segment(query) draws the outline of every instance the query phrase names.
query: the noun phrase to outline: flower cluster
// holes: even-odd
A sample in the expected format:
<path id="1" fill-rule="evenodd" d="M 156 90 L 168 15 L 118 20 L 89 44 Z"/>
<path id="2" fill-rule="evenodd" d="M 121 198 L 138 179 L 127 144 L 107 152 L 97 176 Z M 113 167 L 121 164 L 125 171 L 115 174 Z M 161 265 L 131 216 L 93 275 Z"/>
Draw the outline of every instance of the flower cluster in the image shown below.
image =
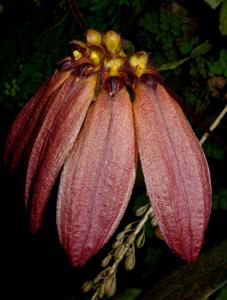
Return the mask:
<path id="1" fill-rule="evenodd" d="M 41 228 L 43 217 L 52 188 L 59 174 L 60 178 L 57 202 L 57 225 L 60 242 L 67 253 L 73 265 L 82 265 L 91 257 L 97 253 L 110 238 L 119 224 L 130 198 L 135 179 L 139 153 L 148 194 L 162 235 L 169 246 L 177 255 L 187 260 L 194 260 L 200 251 L 211 208 L 211 188 L 209 172 L 204 154 L 190 126 L 172 94 L 168 92 L 159 74 L 149 62 L 147 53 L 142 51 L 128 56 L 124 53 L 120 35 L 113 31 L 102 34 L 94 30 L 88 30 L 86 42 L 72 41 L 72 55 L 65 58 L 58 63 L 56 72 L 45 82 L 16 118 L 7 140 L 5 155 L 5 161 L 13 171 L 21 161 L 26 161 L 25 203 L 29 209 L 32 233 Z"/>

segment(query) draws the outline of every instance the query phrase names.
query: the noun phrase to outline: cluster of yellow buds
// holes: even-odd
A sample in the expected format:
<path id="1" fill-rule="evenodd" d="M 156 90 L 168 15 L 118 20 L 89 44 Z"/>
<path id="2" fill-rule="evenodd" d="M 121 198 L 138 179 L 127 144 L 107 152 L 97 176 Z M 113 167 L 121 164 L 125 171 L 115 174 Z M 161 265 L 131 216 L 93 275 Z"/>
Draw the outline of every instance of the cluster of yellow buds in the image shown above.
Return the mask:
<path id="1" fill-rule="evenodd" d="M 74 74 L 80 78 L 85 76 L 89 76 L 93 74 L 99 74 L 99 79 L 98 81 L 101 86 L 104 86 L 111 96 L 115 95 L 124 85 L 131 86 L 140 81 L 154 87 L 156 82 L 154 79 L 160 75 L 151 67 L 149 67 L 148 60 L 148 54 L 143 51 L 138 52 L 128 57 L 123 49 L 123 43 L 119 34 L 113 31 L 109 31 L 103 35 L 95 30 L 91 29 L 87 31 L 86 42 L 83 42 L 78 40 L 74 40 L 70 43 L 73 50 L 72 55 L 65 58 L 58 63 L 58 71 L 65 71 L 75 68 Z"/>

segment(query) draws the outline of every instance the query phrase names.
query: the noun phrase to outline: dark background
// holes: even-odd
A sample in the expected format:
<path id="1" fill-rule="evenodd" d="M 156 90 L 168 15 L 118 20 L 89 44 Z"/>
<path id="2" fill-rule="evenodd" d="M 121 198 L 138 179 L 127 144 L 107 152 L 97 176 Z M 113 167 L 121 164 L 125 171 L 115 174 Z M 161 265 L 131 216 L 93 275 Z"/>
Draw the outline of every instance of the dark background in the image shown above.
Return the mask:
<path id="1" fill-rule="evenodd" d="M 1 38 L 0 57 L 1 66 L 0 79 L 0 152 L 2 159 L 6 136 L 14 118 L 45 78 L 54 71 L 56 61 L 70 53 L 69 41 L 73 39 L 84 39 L 86 27 L 104 31 L 111 29 L 118 31 L 128 43 L 128 52 L 143 50 L 148 51 L 154 64 L 158 67 L 169 62 L 173 64 L 182 59 L 190 56 L 194 48 L 207 41 L 211 47 L 173 70 L 162 71 L 162 75 L 171 89 L 175 91 L 198 117 L 200 124 L 186 111 L 198 138 L 204 133 L 203 125 L 210 126 L 227 102 L 227 39 L 219 29 L 219 20 L 221 5 L 214 10 L 202 0 L 197 1 L 113 0 L 74 1 L 74 10 L 66 0 L 57 1 L 31 0 L 0 1 L 0 34 Z M 1 158 L 1 198 L 2 244 L 2 264 L 3 285 L 6 289 L 6 299 L 62 299 L 90 299 L 80 293 L 81 285 L 100 271 L 99 263 L 111 248 L 111 242 L 93 259 L 83 268 L 74 270 L 70 265 L 58 242 L 54 217 L 56 187 L 46 214 L 44 227 L 35 237 L 29 233 L 22 195 L 23 185 L 18 175 L 10 178 Z M 226 174 L 227 160 L 227 118 L 226 116 L 215 131 L 216 139 L 212 137 L 203 145 L 211 171 L 213 187 L 213 208 L 202 253 L 227 238 L 227 178 Z M 130 288 L 136 288 L 145 292 L 161 279 L 184 263 L 172 254 L 165 244 L 155 236 L 150 226 L 147 230 L 147 240 L 143 249 L 137 251 L 137 263 L 134 271 L 126 272 L 121 267 L 118 276 L 118 295 L 115 299 L 136 299 L 134 298 L 116 298 Z M 144 201 L 145 188 L 140 173 L 138 178 L 130 205 L 119 229 L 129 222 L 133 221 L 135 207 Z"/>

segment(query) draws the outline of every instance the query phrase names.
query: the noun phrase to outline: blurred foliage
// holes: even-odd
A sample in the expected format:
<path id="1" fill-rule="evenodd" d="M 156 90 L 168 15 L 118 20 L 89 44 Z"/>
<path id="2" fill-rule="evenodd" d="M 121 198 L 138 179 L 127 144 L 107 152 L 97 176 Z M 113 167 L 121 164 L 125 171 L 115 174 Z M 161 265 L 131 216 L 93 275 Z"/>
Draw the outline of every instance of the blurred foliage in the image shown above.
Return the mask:
<path id="1" fill-rule="evenodd" d="M 227 0 L 204 0 L 205 2 L 209 4 L 212 9 L 215 9 L 222 3 L 220 11 L 219 22 L 220 23 L 219 28 L 222 35 L 227 35 Z"/>
<path id="2" fill-rule="evenodd" d="M 129 288 L 125 290 L 121 295 L 113 297 L 112 300 L 135 300 L 137 296 L 141 293 L 141 290 L 139 289 L 133 288 Z"/>
<path id="3" fill-rule="evenodd" d="M 227 298 L 227 287 L 226 287 L 222 288 L 222 289 L 220 293 L 215 300 L 226 300 Z"/>
<path id="4" fill-rule="evenodd" d="M 218 193 L 214 193 L 213 198 L 213 209 L 227 210 L 227 188 L 225 188 L 221 189 Z"/>
<path id="5" fill-rule="evenodd" d="M 215 9 L 219 4 L 223 2 L 223 0 L 204 0 L 206 3 L 210 5 L 212 9 Z"/>
<path id="6" fill-rule="evenodd" d="M 219 144 L 212 142 L 214 141 L 208 141 L 210 142 L 204 145 L 204 149 L 206 152 L 207 157 L 209 157 L 219 160 L 224 158 L 224 152 L 223 148 L 221 148 Z"/>
<path id="7" fill-rule="evenodd" d="M 227 60 L 226 39 L 225 35 L 227 30 L 227 0 L 199 0 L 194 2 L 181 0 L 177 1 L 173 0 L 84 0 L 70 1 L 76 3 L 77 9 L 73 14 L 67 0 L 20 0 L 1 0 L 0 7 L 1 40 L 0 57 L 1 66 L 0 83 L 0 113 L 8 116 L 15 115 L 28 100 L 41 83 L 45 79 L 53 72 L 57 61 L 70 53 L 69 41 L 73 39 L 83 39 L 84 35 L 81 24 L 85 24 L 89 28 L 105 31 L 109 29 L 115 30 L 121 33 L 129 52 L 133 49 L 137 51 L 144 50 L 150 52 L 151 63 L 158 67 L 168 84 L 202 121 L 208 126 L 212 123 L 224 106 L 227 100 Z M 126 286 L 130 287 L 114 299 L 118 300 L 123 299 L 133 300 L 140 291 L 140 286 L 145 283 L 149 287 L 151 278 L 155 281 L 156 275 L 161 273 L 159 265 L 163 259 L 164 270 L 169 271 L 165 263 L 171 255 L 163 241 L 157 241 L 152 227 L 148 225 L 146 229 L 146 248 L 139 250 L 138 267 L 134 272 L 143 272 L 141 278 L 134 279 L 134 287 L 139 287 L 131 289 L 131 285 L 123 280 Z M 226 211 L 227 207 L 226 172 L 223 167 L 226 162 L 226 154 L 222 146 L 216 143 L 211 138 L 205 143 L 204 148 L 210 164 L 214 190 L 214 211 Z M 133 200 L 129 209 L 129 217 L 140 206 L 148 202 L 145 189 L 139 182 L 136 186 L 138 191 Z M 226 119 L 219 125 L 218 134 L 223 141 L 227 144 L 226 126 Z M 193 118 L 189 118 L 199 138 L 204 132 Z M 224 288 L 219 297 L 226 292 Z"/>

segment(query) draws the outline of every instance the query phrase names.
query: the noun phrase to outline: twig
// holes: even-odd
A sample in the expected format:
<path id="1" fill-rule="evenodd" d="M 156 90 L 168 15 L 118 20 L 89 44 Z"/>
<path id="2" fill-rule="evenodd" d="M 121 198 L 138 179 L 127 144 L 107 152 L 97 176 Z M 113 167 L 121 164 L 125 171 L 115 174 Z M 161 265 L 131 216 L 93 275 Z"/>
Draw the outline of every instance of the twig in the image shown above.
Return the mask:
<path id="1" fill-rule="evenodd" d="M 84 34 L 85 34 L 87 30 L 86 25 L 78 8 L 76 5 L 75 1 L 71 0 L 68 0 L 70 10 L 75 19 L 82 30 Z"/>
<path id="2" fill-rule="evenodd" d="M 219 115 L 215 120 L 211 126 L 210 125 L 209 129 L 211 133 L 218 125 L 221 121 L 224 116 L 227 112 L 227 104 Z M 200 145 L 203 145 L 205 141 L 206 141 L 209 136 L 209 134 L 207 133 L 205 133 L 200 140 Z"/>
<path id="3" fill-rule="evenodd" d="M 52 31 L 62 24 L 68 15 L 69 13 L 69 9 L 60 20 L 61 21 L 59 21 L 54 25 L 50 28 L 48 32 L 51 32 Z"/>

